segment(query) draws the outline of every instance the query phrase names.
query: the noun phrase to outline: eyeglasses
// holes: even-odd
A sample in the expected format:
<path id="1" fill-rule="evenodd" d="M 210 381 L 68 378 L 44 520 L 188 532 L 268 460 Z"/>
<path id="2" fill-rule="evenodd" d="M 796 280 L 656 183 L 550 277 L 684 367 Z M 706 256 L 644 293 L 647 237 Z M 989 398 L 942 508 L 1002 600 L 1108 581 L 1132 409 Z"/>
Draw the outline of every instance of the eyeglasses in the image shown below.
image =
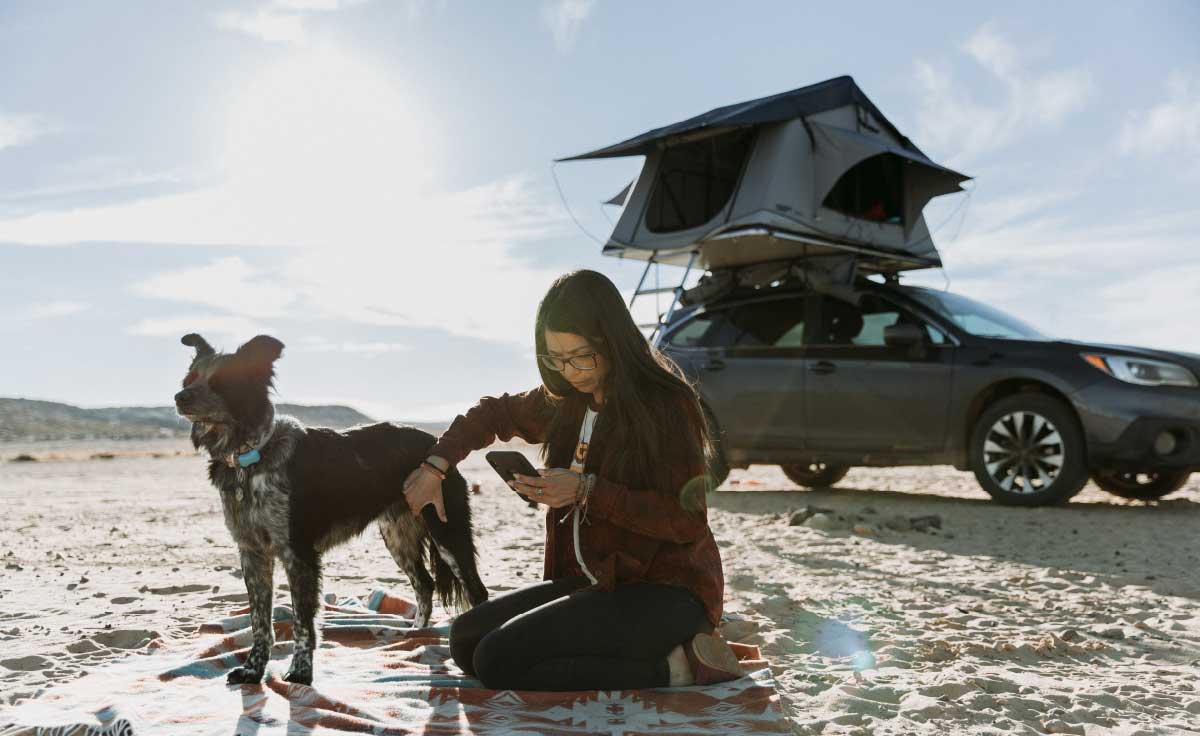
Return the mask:
<path id="1" fill-rule="evenodd" d="M 543 365 L 550 369 L 558 372 L 562 372 L 568 363 L 577 370 L 591 370 L 596 368 L 597 362 L 596 357 L 598 353 L 593 352 L 572 356 L 566 359 L 557 356 L 542 354 L 537 356 Z"/>

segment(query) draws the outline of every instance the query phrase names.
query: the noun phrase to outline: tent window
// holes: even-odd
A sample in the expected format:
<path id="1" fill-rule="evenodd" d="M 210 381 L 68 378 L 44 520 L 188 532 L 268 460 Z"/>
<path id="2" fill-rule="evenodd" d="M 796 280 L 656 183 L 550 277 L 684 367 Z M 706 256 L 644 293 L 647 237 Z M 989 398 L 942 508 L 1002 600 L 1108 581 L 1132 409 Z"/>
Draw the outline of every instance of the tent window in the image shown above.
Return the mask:
<path id="1" fill-rule="evenodd" d="M 719 135 L 671 147 L 665 151 L 658 167 L 657 180 L 648 205 L 645 221 L 650 232 L 661 233 L 690 229 L 709 222 L 724 208 L 732 195 L 743 167 L 753 145 L 754 131 L 744 131 Z"/>
<path id="2" fill-rule="evenodd" d="M 893 154 L 885 153 L 864 159 L 842 175 L 826 197 L 823 206 L 855 218 L 882 223 L 903 224 L 903 185 L 904 159 Z"/>

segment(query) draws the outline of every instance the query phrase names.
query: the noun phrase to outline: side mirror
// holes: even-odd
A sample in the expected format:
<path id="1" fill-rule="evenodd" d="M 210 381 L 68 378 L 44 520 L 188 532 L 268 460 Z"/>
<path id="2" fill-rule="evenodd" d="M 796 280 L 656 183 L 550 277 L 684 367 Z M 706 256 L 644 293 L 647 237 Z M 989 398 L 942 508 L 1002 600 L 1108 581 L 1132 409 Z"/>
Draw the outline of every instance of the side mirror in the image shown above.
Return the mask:
<path id="1" fill-rule="evenodd" d="M 920 326 L 909 323 L 902 323 L 884 327 L 884 339 L 886 346 L 901 347 L 922 344 L 925 338 L 925 332 Z"/>

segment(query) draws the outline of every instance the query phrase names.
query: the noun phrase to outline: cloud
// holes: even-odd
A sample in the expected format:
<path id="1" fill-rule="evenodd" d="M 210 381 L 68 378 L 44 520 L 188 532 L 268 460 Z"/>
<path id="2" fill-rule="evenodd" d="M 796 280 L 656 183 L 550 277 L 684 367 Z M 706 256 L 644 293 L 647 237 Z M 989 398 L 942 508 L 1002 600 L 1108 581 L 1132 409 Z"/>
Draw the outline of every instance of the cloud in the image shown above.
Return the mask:
<path id="1" fill-rule="evenodd" d="M 89 308 L 88 304 L 72 301 L 53 301 L 31 304 L 19 309 L 7 310 L 0 316 L 0 322 L 10 324 L 20 324 L 28 322 L 65 317 L 85 311 Z"/>
<path id="2" fill-rule="evenodd" d="M 541 16 L 543 25 L 551 32 L 556 48 L 564 54 L 573 48 L 581 28 L 595 5 L 595 0 L 551 0 L 543 4 Z"/>
<path id="3" fill-rule="evenodd" d="M 253 36 L 266 41 L 299 44 L 307 41 L 307 33 L 303 16 L 296 14 L 260 8 L 254 11 L 224 11 L 214 15 L 214 20 L 218 27 Z"/>
<path id="4" fill-rule="evenodd" d="M 919 88 L 916 120 L 918 129 L 916 139 L 941 154 L 951 165 L 962 165 L 1009 144 L 1032 131 L 1058 126 L 1072 114 L 1084 108 L 1092 97 L 1094 85 L 1090 74 L 1083 68 L 1069 68 L 1037 73 L 1026 70 L 1021 62 L 1029 56 L 987 25 L 975 32 L 960 48 L 1001 86 L 1002 98 L 999 104 L 983 104 L 970 89 L 958 83 L 948 69 L 926 61 L 916 61 L 915 72 Z"/>
<path id="5" fill-rule="evenodd" d="M 296 298 L 295 292 L 257 273 L 239 257 L 225 257 L 204 266 L 159 273 L 134 286 L 136 293 L 165 300 L 187 302 L 220 308 L 245 316 L 260 317 L 278 317 L 287 313 L 287 308 Z"/>
<path id="6" fill-rule="evenodd" d="M 27 144 L 41 137 L 51 130 L 51 126 L 41 117 L 30 115 L 4 114 L 0 113 L 0 151 Z"/>
<path id="7" fill-rule="evenodd" d="M 273 0 L 273 5 L 291 11 L 336 11 L 359 3 L 346 0 Z"/>
<path id="8" fill-rule="evenodd" d="M 458 334 L 526 343 L 538 299 L 558 269 L 519 257 L 517 245 L 566 233 L 566 218 L 549 188 L 520 173 L 455 191 L 438 188 L 435 173 L 442 168 L 437 120 L 400 80 L 334 47 L 295 47 L 233 92 L 217 184 L 202 189 L 120 203 L 0 218 L 0 241 L 39 245 L 100 241 L 198 245 L 281 246 L 270 275 L 253 270 L 254 259 L 228 258 L 190 269 L 140 278 L 133 288 L 145 296 L 204 305 L 250 321 L 278 317 L 282 310 L 376 325 L 434 326 Z"/>
<path id="9" fill-rule="evenodd" d="M 383 354 L 409 351 L 411 347 L 407 344 L 381 341 L 344 341 L 338 342 L 319 337 L 307 336 L 292 351 L 301 352 L 313 352 L 326 353 L 330 352 L 360 354 L 370 358 Z"/>
<path id="10" fill-rule="evenodd" d="M 1119 134 L 1118 147 L 1122 153 L 1150 158 L 1169 155 L 1174 153 L 1183 154 L 1190 157 L 1200 155 L 1200 80 L 1177 70 L 1169 75 L 1167 81 L 1167 99 L 1149 109 L 1129 112 Z"/>
<path id="11" fill-rule="evenodd" d="M 1002 223 L 1003 218 L 969 228 L 943 256 L 947 274 L 953 277 L 951 289 L 1010 312 L 1055 337 L 1121 343 L 1200 352 L 1200 325 L 1190 316 L 1200 312 L 1200 242 L 1188 212 L 1167 217 L 1153 212 L 1131 212 L 1125 221 L 1110 223 L 1080 221 L 1050 209 L 1032 207 Z M 904 281 L 941 287 L 944 277 L 941 272 L 908 276 Z M 1014 199 L 1012 210 L 1023 205 Z"/>
<path id="12" fill-rule="evenodd" d="M 222 343 L 230 349 L 258 334 L 267 334 L 273 332 L 272 328 L 256 321 L 236 316 L 205 313 L 180 315 L 144 319 L 125 330 L 128 334 L 150 337 L 181 337 L 186 334 L 194 332 L 204 335 L 208 341 L 220 348 Z"/>

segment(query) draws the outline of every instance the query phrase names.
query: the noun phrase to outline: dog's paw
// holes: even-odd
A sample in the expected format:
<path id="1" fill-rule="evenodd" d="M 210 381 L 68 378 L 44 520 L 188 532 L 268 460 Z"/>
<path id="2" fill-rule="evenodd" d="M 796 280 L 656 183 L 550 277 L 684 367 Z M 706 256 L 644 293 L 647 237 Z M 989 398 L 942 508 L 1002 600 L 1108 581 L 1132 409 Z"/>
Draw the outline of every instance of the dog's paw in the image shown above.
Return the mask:
<path id="1" fill-rule="evenodd" d="M 251 670 L 241 666 L 230 671 L 227 676 L 227 684 L 233 685 L 248 684 L 253 684 L 261 682 L 264 674 L 263 670 Z"/>
<path id="2" fill-rule="evenodd" d="M 282 677 L 285 681 L 296 684 L 311 685 L 313 677 L 311 669 L 307 668 L 299 668 L 294 666 Z"/>

